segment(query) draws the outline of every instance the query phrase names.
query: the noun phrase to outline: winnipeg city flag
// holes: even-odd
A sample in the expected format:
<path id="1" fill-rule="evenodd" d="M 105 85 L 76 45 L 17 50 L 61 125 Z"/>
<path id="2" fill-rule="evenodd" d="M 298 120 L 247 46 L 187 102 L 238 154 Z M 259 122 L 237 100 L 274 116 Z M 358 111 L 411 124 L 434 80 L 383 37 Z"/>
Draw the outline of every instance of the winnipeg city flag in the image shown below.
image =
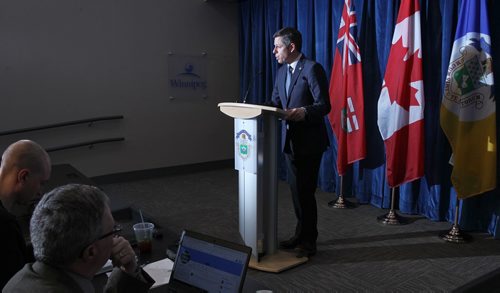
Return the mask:
<path id="1" fill-rule="evenodd" d="M 497 153 L 496 122 L 496 101 L 493 88 L 494 83 L 492 68 L 491 45 L 486 4 L 486 0 L 463 0 L 460 8 L 457 28 L 445 84 L 445 88 L 440 112 L 441 126 L 450 142 L 453 151 L 451 162 L 453 166 L 451 180 L 460 200 L 496 188 L 496 157 Z"/>
<path id="2" fill-rule="evenodd" d="M 395 187 L 423 176 L 424 170 L 424 92 L 422 62 L 422 49 L 420 23 L 420 13 L 419 0 L 403 0 L 400 7 L 394 32 L 381 92 L 378 103 L 378 126 L 386 148 L 386 164 L 388 183 L 389 187 Z"/>
<path id="3" fill-rule="evenodd" d="M 363 90 L 361 59 L 360 50 L 357 43 L 357 27 L 356 14 L 352 0 L 345 0 L 343 11 L 340 23 L 334 58 L 334 63 L 330 81 L 330 86 L 329 91 L 331 99 L 332 110 L 329 114 L 329 119 L 335 134 L 338 143 L 337 162 L 338 171 L 339 175 L 345 175 L 348 165 L 366 157 Z"/>

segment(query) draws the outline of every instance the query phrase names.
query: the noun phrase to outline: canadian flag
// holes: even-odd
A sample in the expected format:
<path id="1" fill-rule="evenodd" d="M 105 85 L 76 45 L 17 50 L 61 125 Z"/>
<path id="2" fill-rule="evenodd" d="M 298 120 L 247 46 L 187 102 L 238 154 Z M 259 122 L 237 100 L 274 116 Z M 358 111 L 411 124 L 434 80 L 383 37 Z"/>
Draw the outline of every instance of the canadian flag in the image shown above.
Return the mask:
<path id="1" fill-rule="evenodd" d="M 420 23 L 420 13 L 419 0 L 402 0 L 395 29 L 381 92 L 378 103 L 378 126 L 386 147 L 386 162 L 388 182 L 390 187 L 395 187 L 423 176 L 424 170 L 424 92 L 422 68 L 422 49 Z"/>
<path id="2" fill-rule="evenodd" d="M 338 175 L 343 175 L 347 172 L 347 165 L 366 157 L 366 152 L 364 114 L 364 105 L 361 56 L 357 41 L 357 25 L 356 14 L 352 0 L 345 0 L 343 11 L 340 24 L 336 46 L 333 69 L 331 75 L 329 92 L 331 99 L 332 110 L 329 114 L 329 119 L 337 139 L 338 148 L 337 159 Z"/>

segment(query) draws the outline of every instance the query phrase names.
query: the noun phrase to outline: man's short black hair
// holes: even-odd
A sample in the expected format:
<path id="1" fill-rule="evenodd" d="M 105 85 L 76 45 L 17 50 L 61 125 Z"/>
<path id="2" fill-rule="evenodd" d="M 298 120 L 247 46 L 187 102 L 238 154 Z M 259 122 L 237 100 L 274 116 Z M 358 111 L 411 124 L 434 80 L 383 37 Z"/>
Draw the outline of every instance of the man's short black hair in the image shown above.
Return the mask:
<path id="1" fill-rule="evenodd" d="M 274 33 L 273 38 L 280 37 L 282 37 L 282 40 L 285 45 L 288 46 L 292 43 L 294 43 L 296 48 L 298 52 L 301 52 L 302 42 L 302 38 L 301 34 L 297 29 L 289 27 L 285 27 Z"/>

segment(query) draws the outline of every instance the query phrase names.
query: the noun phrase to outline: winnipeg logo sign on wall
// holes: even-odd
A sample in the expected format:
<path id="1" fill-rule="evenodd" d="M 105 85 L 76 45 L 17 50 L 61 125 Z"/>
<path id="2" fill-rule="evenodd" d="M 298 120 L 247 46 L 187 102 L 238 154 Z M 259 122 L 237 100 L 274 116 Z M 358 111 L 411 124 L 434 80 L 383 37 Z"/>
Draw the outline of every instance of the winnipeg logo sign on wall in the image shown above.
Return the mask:
<path id="1" fill-rule="evenodd" d="M 207 97 L 207 92 L 208 86 L 206 74 L 206 63 L 207 57 L 201 56 L 186 56 L 173 54 L 169 55 L 168 76 L 168 83 L 170 96 L 176 98 L 204 97 L 203 98 Z"/>

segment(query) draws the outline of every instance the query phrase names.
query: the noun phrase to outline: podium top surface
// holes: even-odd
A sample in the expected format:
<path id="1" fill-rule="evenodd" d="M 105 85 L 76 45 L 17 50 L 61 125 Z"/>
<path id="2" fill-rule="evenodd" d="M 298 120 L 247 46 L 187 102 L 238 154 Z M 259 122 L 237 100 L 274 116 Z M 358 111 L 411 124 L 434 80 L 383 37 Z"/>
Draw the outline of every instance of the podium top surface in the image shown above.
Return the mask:
<path id="1" fill-rule="evenodd" d="M 268 112 L 282 119 L 286 114 L 284 110 L 274 107 L 242 103 L 226 102 L 224 103 L 219 103 L 218 106 L 220 109 L 220 111 L 231 117 L 235 118 L 246 119 L 254 118 L 260 115 L 264 112 Z"/>

